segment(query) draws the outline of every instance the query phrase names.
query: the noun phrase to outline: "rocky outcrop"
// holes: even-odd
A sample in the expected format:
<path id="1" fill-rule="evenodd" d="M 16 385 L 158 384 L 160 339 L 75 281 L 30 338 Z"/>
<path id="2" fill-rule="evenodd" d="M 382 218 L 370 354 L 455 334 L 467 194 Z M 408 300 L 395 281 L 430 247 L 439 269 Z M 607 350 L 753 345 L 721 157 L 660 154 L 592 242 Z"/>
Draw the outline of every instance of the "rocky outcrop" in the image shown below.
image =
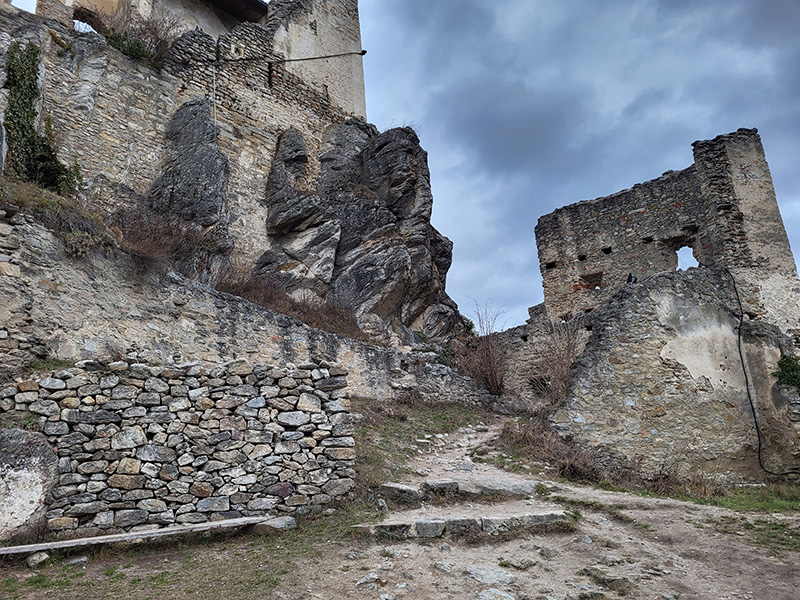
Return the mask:
<path id="1" fill-rule="evenodd" d="M 166 132 L 166 136 L 171 146 L 171 154 L 165 163 L 165 171 L 153 184 L 149 193 L 150 204 L 157 212 L 174 214 L 182 219 L 206 227 L 219 223 L 225 208 L 225 196 L 229 171 L 227 158 L 217 148 L 217 127 L 211 118 L 209 100 L 199 99 L 182 105 L 175 114 Z"/>
<path id="2" fill-rule="evenodd" d="M 0 432 L 0 518 L 0 539 L 5 540 L 27 535 L 36 535 L 43 524 L 48 500 L 53 489 L 58 482 L 58 458 L 42 434 L 18 429 L 7 429 Z M 32 403 L 38 400 L 38 392 L 34 391 L 19 392 L 22 397 L 30 398 Z"/>
<path id="3" fill-rule="evenodd" d="M 455 303 L 445 294 L 445 282 L 452 255 L 452 243 L 430 224 L 432 201 L 427 156 L 411 128 L 392 129 L 379 135 L 374 126 L 358 121 L 332 126 L 322 143 L 319 178 L 313 186 L 309 180 L 309 156 L 301 134 L 291 128 L 280 137 L 265 193 L 268 212 L 266 228 L 274 245 L 261 256 L 256 268 L 257 272 L 279 274 L 291 292 L 305 290 L 353 312 L 364 327 L 378 329 L 387 326 L 404 341 L 412 340 L 412 331 L 420 331 L 430 338 L 446 338 L 464 327 Z"/>

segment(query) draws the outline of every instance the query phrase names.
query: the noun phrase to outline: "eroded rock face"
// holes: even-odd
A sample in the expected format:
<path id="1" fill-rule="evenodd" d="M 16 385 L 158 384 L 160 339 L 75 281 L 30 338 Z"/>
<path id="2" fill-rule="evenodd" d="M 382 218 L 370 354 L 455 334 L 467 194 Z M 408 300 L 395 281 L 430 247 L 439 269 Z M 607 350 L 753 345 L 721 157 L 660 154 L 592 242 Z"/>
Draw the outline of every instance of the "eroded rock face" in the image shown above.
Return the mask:
<path id="1" fill-rule="evenodd" d="M 225 206 L 225 193 L 228 176 L 228 161 L 217 147 L 217 127 L 210 118 L 210 103 L 204 99 L 187 102 L 177 111 L 165 133 L 172 147 L 172 154 L 166 166 L 164 174 L 155 181 L 150 191 L 150 198 L 154 208 L 162 212 L 170 211 L 178 214 L 183 220 L 195 222 L 203 226 L 213 225 L 220 220 Z"/>
<path id="2" fill-rule="evenodd" d="M 52 489 L 58 482 L 58 458 L 51 448 L 43 434 L 14 429 L 0 431 L 0 513 L 0 539 L 7 540 L 36 530 L 44 519 L 47 499 Z"/>
<path id="3" fill-rule="evenodd" d="M 266 201 L 269 213 L 266 226 L 274 245 L 258 260 L 257 272 L 280 274 L 290 290 L 307 290 L 353 312 L 365 328 L 372 330 L 385 325 L 407 342 L 412 336 L 411 331 L 420 331 L 432 338 L 444 338 L 464 327 L 455 303 L 445 294 L 445 278 L 451 262 L 452 244 L 430 224 L 432 201 L 427 156 L 412 128 L 398 128 L 379 134 L 375 127 L 357 120 L 331 127 L 321 147 L 319 180 L 313 183 L 307 180 L 309 157 L 300 132 L 290 129 L 281 136 L 267 185 Z"/>

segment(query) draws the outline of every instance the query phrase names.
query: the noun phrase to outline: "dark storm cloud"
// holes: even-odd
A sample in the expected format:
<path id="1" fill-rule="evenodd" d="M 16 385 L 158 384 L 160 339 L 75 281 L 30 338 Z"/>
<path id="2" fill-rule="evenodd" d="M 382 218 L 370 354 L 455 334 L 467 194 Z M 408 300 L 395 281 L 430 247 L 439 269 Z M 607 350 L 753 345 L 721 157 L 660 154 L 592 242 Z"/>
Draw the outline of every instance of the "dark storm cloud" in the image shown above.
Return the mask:
<path id="1" fill-rule="evenodd" d="M 361 0 L 365 44 L 369 117 L 381 127 L 403 122 L 416 125 L 430 158 L 435 201 L 434 222 L 456 245 L 447 289 L 467 311 L 471 306 L 470 297 L 504 303 L 516 322 L 525 319 L 525 307 L 541 300 L 533 228 L 538 217 L 564 204 L 608 194 L 692 163 L 690 142 L 748 126 L 760 129 L 792 243 L 800 249 L 800 180 L 796 166 L 800 143 L 800 3 L 793 0 L 649 0 L 567 0 L 556 2 L 541 0 Z"/>

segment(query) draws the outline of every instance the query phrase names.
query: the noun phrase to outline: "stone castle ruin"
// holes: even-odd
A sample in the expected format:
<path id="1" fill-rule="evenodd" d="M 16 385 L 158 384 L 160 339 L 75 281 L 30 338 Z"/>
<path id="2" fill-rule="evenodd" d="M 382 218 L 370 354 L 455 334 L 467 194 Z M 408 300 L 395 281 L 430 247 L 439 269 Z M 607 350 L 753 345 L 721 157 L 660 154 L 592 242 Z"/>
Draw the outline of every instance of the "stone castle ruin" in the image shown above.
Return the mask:
<path id="1" fill-rule="evenodd" d="M 737 132 L 694 144 L 694 164 L 683 171 L 670 171 L 658 178 L 606 197 L 561 208 L 541 218 L 535 230 L 547 312 L 551 318 L 590 312 L 605 303 L 626 286 L 629 274 L 641 281 L 659 272 L 676 270 L 677 250 L 689 246 L 700 265 L 731 271 L 741 289 L 745 312 L 749 317 L 769 320 L 790 333 L 800 317 L 797 289 L 800 285 L 792 253 L 779 211 L 771 177 L 758 134 L 755 130 L 741 129 Z"/>
<path id="2" fill-rule="evenodd" d="M 67 255 L 60 238 L 3 199 L 0 221 L 0 418 L 35 420 L 42 432 L 0 440 L 4 449 L 25 444 L 27 457 L 0 449 L 4 478 L 15 501 L 14 513 L 0 523 L 3 538 L 44 525 L 60 538 L 279 513 L 316 513 L 353 486 L 350 394 L 381 402 L 414 393 L 441 401 L 477 404 L 497 402 L 453 370 L 393 348 L 418 335 L 446 339 L 465 326 L 444 286 L 453 244 L 430 225 L 432 202 L 426 154 L 410 127 L 380 132 L 366 121 L 357 0 L 134 2 L 127 6 L 133 19 L 153 19 L 167 11 L 178 16 L 179 34 L 158 64 L 121 52 L 102 35 L 74 30 L 73 16 L 96 25 L 123 3 L 39 1 L 37 16 L 0 3 L 0 121 L 12 115 L 6 67 L 13 52 L 35 57 L 32 103 L 39 133 L 47 133 L 62 164 L 79 166 L 85 186 L 80 202 L 111 228 L 123 247 L 131 235 L 158 236 L 147 227 L 166 215 L 171 238 L 189 232 L 202 242 L 170 272 L 144 271 L 130 255 L 114 251 L 89 253 L 82 262 Z M 362 328 L 387 346 L 374 346 L 312 328 L 211 287 L 235 268 L 303 299 L 327 301 L 354 314 Z M 45 357 L 75 365 L 29 379 L 7 375 Z"/>
<path id="3" fill-rule="evenodd" d="M 656 471 L 663 469 L 758 475 L 764 470 L 779 474 L 800 465 L 800 399 L 791 387 L 777 385 L 774 373 L 781 354 L 793 354 L 800 343 L 800 282 L 778 207 L 768 166 L 757 130 L 744 129 L 694 144 L 694 165 L 609 196 L 564 207 L 542 217 L 535 230 L 544 289 L 544 306 L 531 310 L 531 319 L 521 334 L 532 341 L 515 343 L 514 354 L 527 356 L 528 369 L 535 371 L 536 360 L 545 359 L 534 341 L 547 319 L 568 320 L 580 314 L 587 325 L 585 350 L 578 358 L 568 397 L 551 419 L 564 436 Z M 701 267 L 676 272 L 678 249 L 690 247 Z M 512 381 L 522 396 L 526 395 L 524 374 L 513 373 Z"/>
<path id="4" fill-rule="evenodd" d="M 355 456 L 350 396 L 379 401 L 417 398 L 507 408 L 429 353 L 396 348 L 420 340 L 443 342 L 465 330 L 465 321 L 444 289 L 453 244 L 430 224 L 432 200 L 426 154 L 410 127 L 380 132 L 366 120 L 358 0 L 96 0 L 38 0 L 38 17 L 0 3 L 0 122 L 13 117 L 6 67 L 13 53 L 32 48 L 35 126 L 50 139 L 61 162 L 78 165 L 85 185 L 81 202 L 110 228 L 120 246 L 158 234 L 152 223 L 168 224 L 168 235 L 201 241 L 167 273 L 144 273 L 130 253 L 93 252 L 79 262 L 66 254 L 63 241 L 24 212 L 0 210 L 0 376 L 47 357 L 72 364 L 32 378 L 0 379 L 0 417 L 27 415 L 41 426 L 41 432 L 0 435 L 0 465 L 16 503 L 5 520 L 0 516 L 0 538 L 44 525 L 59 538 L 271 514 L 315 514 L 352 490 Z M 800 345 L 800 283 L 777 206 L 769 171 L 756 130 L 743 130 L 694 144 L 694 165 L 610 196 L 568 206 L 542 217 L 536 229 L 545 298 L 526 325 L 502 334 L 509 346 L 506 395 L 535 403 L 534 380 L 547 353 L 549 323 L 581 316 L 581 348 L 565 400 L 552 408 L 550 421 L 563 436 L 600 451 L 610 465 L 632 461 L 651 473 L 666 469 L 756 480 L 764 470 L 779 474 L 800 463 L 800 396 L 775 381 L 776 361 Z M 301 299 L 346 308 L 381 347 L 316 329 L 213 288 L 228 274 L 238 271 Z M 102 34 L 75 31 L 73 19 L 101 28 L 114 12 L 140 24 L 170 15 L 177 35 L 157 61 L 125 54 Z M 676 251 L 690 246 L 701 267 L 676 272 Z M 4 137 L 1 165 L 10 149 Z"/>

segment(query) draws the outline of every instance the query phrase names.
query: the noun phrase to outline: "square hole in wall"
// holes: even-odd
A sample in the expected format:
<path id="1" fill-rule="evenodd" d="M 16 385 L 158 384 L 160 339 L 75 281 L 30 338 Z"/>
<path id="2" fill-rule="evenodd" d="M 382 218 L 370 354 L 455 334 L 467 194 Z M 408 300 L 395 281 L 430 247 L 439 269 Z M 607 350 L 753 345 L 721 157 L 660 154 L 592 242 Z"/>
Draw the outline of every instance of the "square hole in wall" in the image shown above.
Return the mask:
<path id="1" fill-rule="evenodd" d="M 554 269 L 557 265 L 557 263 L 555 262 L 548 262 L 546 263 L 545 264 L 545 269 L 550 270 L 550 269 Z"/>
<path id="2" fill-rule="evenodd" d="M 585 254 L 582 254 L 578 255 L 578 260 L 580 261 L 584 261 L 587 259 L 587 255 Z"/>
<path id="3" fill-rule="evenodd" d="M 602 287 L 603 279 L 603 272 L 595 273 L 581 275 L 580 278 L 584 288 L 593 289 L 599 289 Z"/>
<path id="4" fill-rule="evenodd" d="M 612 250 L 612 248 L 610 247 L 606 247 L 602 248 L 602 250 L 603 254 L 607 254 L 605 255 L 611 254 Z"/>

